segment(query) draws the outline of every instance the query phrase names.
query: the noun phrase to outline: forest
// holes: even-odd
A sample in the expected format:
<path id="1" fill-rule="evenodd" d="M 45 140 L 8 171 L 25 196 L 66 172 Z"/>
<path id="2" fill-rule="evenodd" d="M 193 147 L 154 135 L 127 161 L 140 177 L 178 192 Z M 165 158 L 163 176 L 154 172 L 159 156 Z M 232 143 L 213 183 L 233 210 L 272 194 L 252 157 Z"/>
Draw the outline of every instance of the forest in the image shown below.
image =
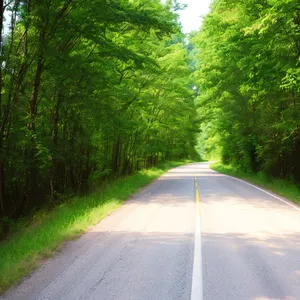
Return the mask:
<path id="1" fill-rule="evenodd" d="M 216 155 L 220 154 L 224 163 L 231 164 L 246 172 L 263 172 L 271 176 L 288 180 L 300 184 L 300 24 L 300 2 L 288 0 L 214 0 L 211 5 L 211 12 L 204 18 L 202 27 L 199 32 L 193 32 L 190 38 L 196 65 L 194 76 L 197 83 L 198 93 L 197 100 L 202 131 L 201 140 L 205 143 L 202 147 L 205 152 Z"/>
<path id="2" fill-rule="evenodd" d="M 176 1 L 144 0 L 93 0 L 89 1 L 57 0 L 2 0 L 0 4 L 0 51 L 1 55 L 0 78 L 0 232 L 14 220 L 27 216 L 41 208 L 59 205 L 67 196 L 87 194 L 91 189 L 91 182 L 111 180 L 131 174 L 138 170 L 151 167 L 162 161 L 199 158 L 199 153 L 208 157 L 221 157 L 222 161 L 246 172 L 260 172 L 300 184 L 300 5 L 298 1 L 280 0 L 212 0 L 210 13 L 205 16 L 200 30 L 183 35 L 178 12 L 185 7 Z"/>
<path id="3" fill-rule="evenodd" d="M 1 0 L 0 5 L 0 50 L 1 54 L 0 85 L 0 222 L 4 228 L 11 221 L 27 215 L 41 208 L 59 204 L 66 196 L 88 193 L 91 179 L 96 178 L 100 181 L 109 180 L 132 173 L 137 170 L 150 167 L 161 161 L 196 157 L 196 136 L 199 129 L 199 120 L 195 104 L 194 84 L 192 77 L 193 66 L 185 40 L 180 28 L 177 11 L 183 8 L 173 1 L 147 0 L 96 0 L 84 1 L 62 0 Z"/>

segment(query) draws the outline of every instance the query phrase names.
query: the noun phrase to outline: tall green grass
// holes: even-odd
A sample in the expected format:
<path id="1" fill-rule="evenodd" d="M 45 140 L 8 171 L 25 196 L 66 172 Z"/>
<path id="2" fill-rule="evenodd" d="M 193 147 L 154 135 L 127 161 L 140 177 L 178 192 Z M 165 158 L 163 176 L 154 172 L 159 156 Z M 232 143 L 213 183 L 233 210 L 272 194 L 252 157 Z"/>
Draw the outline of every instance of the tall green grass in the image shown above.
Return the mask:
<path id="1" fill-rule="evenodd" d="M 188 163 L 190 161 L 182 161 L 180 162 L 171 162 L 165 163 L 157 167 L 140 171 L 132 175 L 112 182 L 103 186 L 93 193 L 88 196 L 74 198 L 50 211 L 41 211 L 35 216 L 30 224 L 23 228 L 17 225 L 18 230 L 7 240 L 0 243 L 0 293 L 2 293 L 10 286 L 16 283 L 23 277 L 31 272 L 34 268 L 38 266 L 41 260 L 51 256 L 63 242 L 77 237 L 91 226 L 96 224 L 103 218 L 120 207 L 124 201 L 132 194 L 152 181 L 160 176 L 169 169 Z"/>
<path id="2" fill-rule="evenodd" d="M 255 184 L 268 190 L 284 197 L 292 201 L 297 204 L 300 204 L 300 188 L 295 184 L 287 180 L 278 179 L 268 176 L 263 173 L 246 173 L 242 171 L 237 169 L 230 165 L 226 165 L 219 163 L 214 163 L 210 167 L 214 170 L 219 172 L 225 174 L 240 178 Z"/>

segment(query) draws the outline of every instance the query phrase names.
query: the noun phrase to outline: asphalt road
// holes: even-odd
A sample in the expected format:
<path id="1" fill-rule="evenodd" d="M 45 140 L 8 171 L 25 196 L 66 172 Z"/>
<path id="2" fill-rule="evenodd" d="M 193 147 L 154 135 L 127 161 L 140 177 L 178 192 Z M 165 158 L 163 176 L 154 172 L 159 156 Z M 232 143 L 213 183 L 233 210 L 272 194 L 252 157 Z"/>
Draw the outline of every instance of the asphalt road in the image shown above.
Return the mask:
<path id="1" fill-rule="evenodd" d="M 90 299 L 99 300 L 145 300 L 191 300 L 235 300 L 252 299 L 256 300 L 271 299 L 300 299 L 300 210 L 288 202 L 286 203 L 248 184 L 209 170 L 208 163 L 197 163 L 177 168 L 170 171 L 129 200 L 122 208 L 105 219 L 78 240 L 68 243 L 58 255 L 42 264 L 40 268 L 16 287 L 8 291 L 0 300 L 39 300 L 43 299 L 64 300 Z"/>

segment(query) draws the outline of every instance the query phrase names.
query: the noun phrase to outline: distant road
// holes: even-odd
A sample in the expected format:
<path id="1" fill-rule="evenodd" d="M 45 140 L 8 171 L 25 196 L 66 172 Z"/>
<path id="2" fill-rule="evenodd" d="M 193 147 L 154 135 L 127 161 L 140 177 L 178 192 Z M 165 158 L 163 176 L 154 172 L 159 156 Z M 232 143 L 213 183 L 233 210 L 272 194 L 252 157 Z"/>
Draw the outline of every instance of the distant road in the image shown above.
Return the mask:
<path id="1" fill-rule="evenodd" d="M 248 184 L 210 170 L 208 163 L 196 163 L 173 169 L 129 200 L 122 208 L 105 219 L 79 239 L 66 245 L 56 257 L 45 262 L 41 267 L 19 285 L 0 298 L 2 300 L 39 300 L 43 299 L 60 300 L 75 300 L 79 299 L 100 300 L 197 300 L 235 300 L 252 299 L 256 300 L 273 299 L 300 300 L 300 210 L 288 202 L 284 202 Z"/>

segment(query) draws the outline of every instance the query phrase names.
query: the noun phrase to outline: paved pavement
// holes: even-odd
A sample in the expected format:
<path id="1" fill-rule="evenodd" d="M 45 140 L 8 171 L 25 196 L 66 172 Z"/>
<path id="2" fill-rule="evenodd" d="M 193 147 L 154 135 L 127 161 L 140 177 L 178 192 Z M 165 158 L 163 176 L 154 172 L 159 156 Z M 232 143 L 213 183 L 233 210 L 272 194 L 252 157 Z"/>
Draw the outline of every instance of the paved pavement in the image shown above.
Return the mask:
<path id="1" fill-rule="evenodd" d="M 122 208 L 102 221 L 78 240 L 68 243 L 60 253 L 46 262 L 28 278 L 0 298 L 2 300 L 39 300 L 43 299 L 60 300 L 95 299 L 108 300 L 172 300 L 184 300 L 197 299 L 201 300 L 286 299 L 300 299 L 300 210 L 293 207 L 256 188 L 245 183 L 210 170 L 207 163 L 196 163 L 173 169 L 129 200 Z M 197 217 L 197 189 L 200 201 L 200 213 Z"/>
<path id="2" fill-rule="evenodd" d="M 209 170 L 206 166 L 198 165 L 198 178 L 201 202 L 201 217 L 203 266 L 204 300 L 232 300 L 253 299 L 258 300 L 275 299 L 296 300 L 300 299 L 300 211 L 254 187 L 245 183 Z"/>

